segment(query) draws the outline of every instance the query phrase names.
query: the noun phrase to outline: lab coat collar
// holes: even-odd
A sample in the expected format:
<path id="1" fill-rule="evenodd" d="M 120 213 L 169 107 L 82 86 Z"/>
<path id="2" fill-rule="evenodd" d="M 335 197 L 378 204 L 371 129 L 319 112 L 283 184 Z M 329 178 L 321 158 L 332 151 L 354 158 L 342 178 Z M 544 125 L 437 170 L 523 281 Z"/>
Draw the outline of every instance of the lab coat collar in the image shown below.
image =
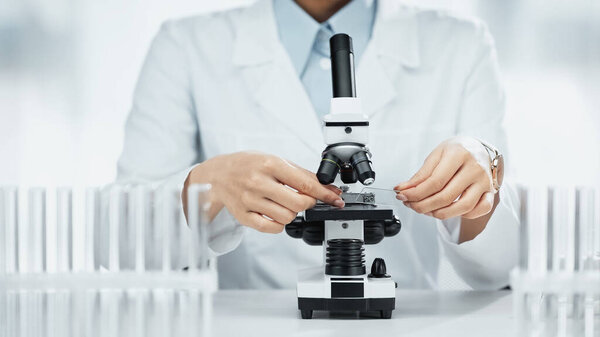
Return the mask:
<path id="1" fill-rule="evenodd" d="M 254 99 L 270 116 L 274 122 L 273 128 L 285 128 L 289 133 L 294 134 L 309 148 L 311 152 L 320 153 L 323 149 L 323 138 L 321 130 L 321 126 L 308 95 L 305 90 L 285 49 L 279 40 L 272 5 L 272 0 L 260 0 L 255 4 L 245 9 L 232 18 L 236 36 L 233 48 L 233 63 L 240 68 L 240 73 L 247 87 Z"/>
<path id="2" fill-rule="evenodd" d="M 408 68 L 416 68 L 420 66 L 419 35 L 417 18 L 413 9 L 407 7 L 394 0 L 379 0 L 378 5 L 377 14 L 373 33 L 372 42 L 377 50 L 378 55 L 392 58 L 401 63 Z"/>
<path id="3" fill-rule="evenodd" d="M 391 0 L 379 0 L 377 8 L 377 13 L 371 39 L 364 56 L 358 65 L 356 77 L 357 96 L 361 98 L 363 110 L 367 115 L 372 116 L 378 112 L 400 95 L 393 82 L 402 66 L 408 68 L 417 68 L 420 64 L 419 44 L 417 24 L 417 19 L 410 9 L 399 5 L 397 1 Z"/>
<path id="4" fill-rule="evenodd" d="M 322 152 L 323 144 L 321 126 L 310 100 L 295 70 L 291 61 L 279 39 L 273 11 L 272 0 L 260 0 L 251 6 L 238 11 L 231 17 L 235 32 L 232 60 L 233 64 L 239 67 L 246 84 L 257 103 L 261 106 L 292 133 L 296 134 L 312 151 Z M 405 8 L 398 6 L 394 0 L 379 0 L 373 33 L 364 55 L 357 68 L 357 92 L 363 103 L 363 110 L 368 115 L 372 115 L 379 111 L 398 95 L 392 81 L 399 67 L 394 65 L 399 64 L 405 67 L 414 68 L 420 66 L 416 17 Z"/>
<path id="5" fill-rule="evenodd" d="M 415 68 L 420 66 L 420 57 L 418 39 L 418 30 L 416 18 L 410 9 L 399 4 L 394 0 L 378 0 L 377 10 L 373 34 L 369 46 L 374 45 L 378 55 L 390 57 L 400 62 L 406 67 Z M 254 65 L 272 61 L 274 57 L 274 50 L 280 44 L 273 12 L 272 0 L 260 0 L 252 6 L 242 9 L 244 15 L 239 15 L 235 17 L 237 29 L 237 35 L 233 50 L 233 64 L 238 65 Z"/>

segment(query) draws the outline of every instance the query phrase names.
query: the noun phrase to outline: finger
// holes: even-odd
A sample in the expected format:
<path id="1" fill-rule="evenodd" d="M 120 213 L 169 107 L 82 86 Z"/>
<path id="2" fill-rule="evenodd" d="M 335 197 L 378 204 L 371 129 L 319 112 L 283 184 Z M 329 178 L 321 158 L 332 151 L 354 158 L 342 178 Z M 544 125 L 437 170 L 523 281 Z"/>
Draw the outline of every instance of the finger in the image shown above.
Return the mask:
<path id="1" fill-rule="evenodd" d="M 305 173 L 307 176 L 316 178 L 316 177 L 315 173 L 308 170 L 292 162 L 287 161 L 287 163 Z M 332 191 L 338 195 L 341 195 L 342 191 L 340 188 L 332 184 L 328 185 L 322 185 L 326 188 Z"/>
<path id="2" fill-rule="evenodd" d="M 479 201 L 475 207 L 471 211 L 466 213 L 461 216 L 468 219 L 473 219 L 478 218 L 487 214 L 492 211 L 494 204 L 494 194 L 491 192 L 485 192 L 481 197 Z"/>
<path id="3" fill-rule="evenodd" d="M 441 208 L 451 205 L 466 189 L 469 186 L 473 183 L 474 176 L 473 172 L 462 167 L 444 188 L 439 192 L 429 197 L 417 202 L 407 202 L 407 206 L 419 213 L 428 213 Z"/>
<path id="4" fill-rule="evenodd" d="M 313 173 L 308 174 L 302 170 L 288 164 L 284 164 L 272 172 L 276 179 L 285 184 L 295 189 L 299 192 L 337 207 L 344 207 L 344 202 L 339 195 L 324 186 L 325 185 L 320 184 L 316 177 Z"/>
<path id="5" fill-rule="evenodd" d="M 429 177 L 432 173 L 434 169 L 438 164 L 440 160 L 442 151 L 441 148 L 436 148 L 425 160 L 422 166 L 408 181 L 398 184 L 393 190 L 400 191 L 416 186 L 422 182 Z"/>
<path id="6" fill-rule="evenodd" d="M 466 189 L 462 194 L 459 200 L 453 203 L 449 206 L 438 209 L 431 212 L 431 215 L 436 218 L 443 220 L 453 217 L 460 216 L 469 212 L 474 209 L 482 194 L 485 193 L 485 190 L 477 184 L 473 184 Z"/>
<path id="7" fill-rule="evenodd" d="M 290 210 L 271 200 L 264 198 L 256 198 L 250 202 L 247 206 L 249 210 L 260 214 L 265 215 L 275 221 L 282 224 L 287 224 L 293 221 L 296 217 L 297 213 Z"/>
<path id="8" fill-rule="evenodd" d="M 342 194 L 342 190 L 336 186 L 334 185 L 324 185 L 325 187 L 326 188 L 332 191 L 338 195 L 340 195 Z"/>
<path id="9" fill-rule="evenodd" d="M 265 196 L 267 198 L 283 206 L 288 209 L 297 213 L 313 207 L 316 202 L 315 198 L 299 193 L 284 185 L 276 181 L 267 181 L 258 188 L 258 192 Z"/>
<path id="10" fill-rule="evenodd" d="M 241 223 L 246 226 L 254 229 L 261 232 L 266 233 L 272 233 L 274 234 L 282 232 L 284 228 L 284 224 L 266 218 L 262 215 L 251 211 L 247 211 Z"/>
<path id="11" fill-rule="evenodd" d="M 453 156 L 448 155 L 442 157 L 438 165 L 434 169 L 430 177 L 429 177 L 415 187 L 404 190 L 398 193 L 398 199 L 411 202 L 416 201 L 420 201 L 442 190 L 459 169 L 464 161 L 458 160 Z"/>

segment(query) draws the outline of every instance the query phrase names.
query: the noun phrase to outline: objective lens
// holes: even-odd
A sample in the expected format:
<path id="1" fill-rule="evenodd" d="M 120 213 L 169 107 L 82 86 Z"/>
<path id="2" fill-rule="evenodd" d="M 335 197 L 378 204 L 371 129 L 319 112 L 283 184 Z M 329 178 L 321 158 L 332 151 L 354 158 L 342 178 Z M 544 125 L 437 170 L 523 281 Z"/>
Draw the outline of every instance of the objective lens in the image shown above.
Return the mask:
<path id="1" fill-rule="evenodd" d="M 330 153 L 326 153 L 323 157 L 316 175 L 320 183 L 326 185 L 333 183 L 340 169 L 340 162 L 338 158 Z"/>
<path id="2" fill-rule="evenodd" d="M 358 178 L 354 169 L 351 165 L 347 164 L 343 164 L 341 168 L 340 173 L 340 177 L 343 183 L 346 184 L 351 184 L 356 182 Z"/>
<path id="3" fill-rule="evenodd" d="M 358 176 L 358 180 L 364 185 L 371 185 L 375 180 L 375 172 L 372 170 L 371 163 L 368 158 L 366 152 L 362 151 L 354 154 L 350 159 L 352 165 Z"/>

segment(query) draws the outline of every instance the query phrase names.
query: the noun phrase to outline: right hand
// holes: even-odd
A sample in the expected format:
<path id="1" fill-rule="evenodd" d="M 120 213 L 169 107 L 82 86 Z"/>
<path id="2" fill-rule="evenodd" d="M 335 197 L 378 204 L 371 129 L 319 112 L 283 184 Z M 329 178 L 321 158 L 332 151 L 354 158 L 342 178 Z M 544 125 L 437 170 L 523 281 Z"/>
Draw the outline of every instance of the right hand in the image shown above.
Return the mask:
<path id="1" fill-rule="evenodd" d="M 339 207 L 344 207 L 344 202 L 340 196 L 341 191 L 332 185 L 326 186 L 320 184 L 314 173 L 290 163 L 276 156 L 253 152 L 239 152 L 215 157 L 195 167 L 190 173 L 184 187 L 184 196 L 189 185 L 196 183 L 211 183 L 211 210 L 209 215 L 211 219 L 224 207 L 243 225 L 268 233 L 278 233 L 282 231 L 285 225 L 293 221 L 298 213 L 313 207 L 317 200 Z"/>

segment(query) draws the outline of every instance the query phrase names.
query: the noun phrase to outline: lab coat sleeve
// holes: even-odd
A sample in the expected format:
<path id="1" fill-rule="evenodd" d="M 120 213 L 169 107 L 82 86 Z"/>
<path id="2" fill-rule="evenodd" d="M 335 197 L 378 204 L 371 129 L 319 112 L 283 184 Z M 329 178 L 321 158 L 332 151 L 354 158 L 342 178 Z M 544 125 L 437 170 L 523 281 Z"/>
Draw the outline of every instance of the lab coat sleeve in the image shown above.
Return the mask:
<path id="1" fill-rule="evenodd" d="M 188 48 L 190 44 L 178 28 L 178 21 L 164 23 L 152 43 L 140 74 L 133 98 L 133 105 L 126 124 L 124 146 L 118 165 L 117 183 L 150 184 L 157 188 L 164 186 L 176 186 L 181 189 L 189 173 L 197 163 L 203 161 L 197 116 L 192 96 L 193 86 L 190 76 L 190 66 Z M 208 226 L 210 251 L 214 255 L 220 255 L 232 250 L 240 243 L 243 230 L 225 208 Z"/>
<path id="2" fill-rule="evenodd" d="M 517 263 L 517 248 L 519 225 L 518 214 L 518 197 L 508 178 L 506 178 L 500 192 L 500 201 L 484 230 L 473 240 L 458 244 L 458 232 L 460 228 L 460 218 L 455 218 L 439 222 L 438 229 L 445 252 L 457 273 L 471 286 L 476 289 L 499 289 L 509 284 L 509 272 Z M 474 46 L 465 52 L 471 60 L 466 76 L 461 109 L 457 126 L 458 134 L 477 138 L 496 146 L 506 159 L 505 175 L 509 175 L 508 167 L 510 162 L 503 124 L 505 105 L 505 97 L 500 78 L 493 40 L 483 24 L 477 24 L 472 36 L 468 38 Z"/>

